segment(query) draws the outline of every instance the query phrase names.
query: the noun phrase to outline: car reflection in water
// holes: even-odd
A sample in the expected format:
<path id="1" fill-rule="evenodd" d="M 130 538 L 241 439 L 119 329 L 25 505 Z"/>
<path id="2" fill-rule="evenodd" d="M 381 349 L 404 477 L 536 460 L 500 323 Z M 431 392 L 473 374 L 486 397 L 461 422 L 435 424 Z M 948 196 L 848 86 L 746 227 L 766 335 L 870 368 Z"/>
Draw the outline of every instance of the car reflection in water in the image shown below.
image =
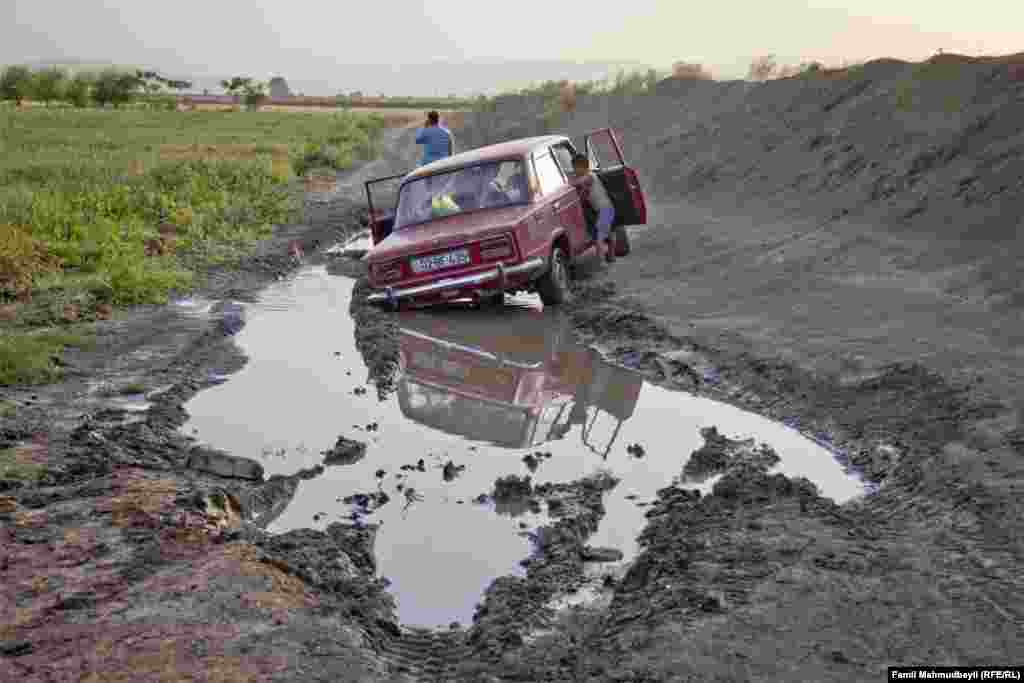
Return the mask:
<path id="1" fill-rule="evenodd" d="M 573 342 L 568 319 L 553 312 L 511 305 L 491 312 L 450 307 L 438 311 L 405 313 L 399 317 L 400 377 L 397 386 L 398 401 L 404 416 L 421 424 L 474 441 L 481 441 L 507 448 L 528 448 L 565 437 L 578 424 L 583 446 L 605 459 L 618 435 L 621 424 L 633 414 L 643 381 L 638 373 L 603 362 L 596 352 Z"/>

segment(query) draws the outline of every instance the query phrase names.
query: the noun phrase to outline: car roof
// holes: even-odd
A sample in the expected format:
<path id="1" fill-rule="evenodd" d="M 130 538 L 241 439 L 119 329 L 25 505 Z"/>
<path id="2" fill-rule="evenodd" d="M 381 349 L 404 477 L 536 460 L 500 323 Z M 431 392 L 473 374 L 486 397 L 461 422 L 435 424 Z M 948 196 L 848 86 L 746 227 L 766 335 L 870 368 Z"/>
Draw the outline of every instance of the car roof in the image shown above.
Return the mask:
<path id="1" fill-rule="evenodd" d="M 464 166 L 496 159 L 516 157 L 523 157 L 538 148 L 549 146 L 568 139 L 565 135 L 549 135 L 526 138 L 522 138 L 478 148 L 453 155 L 418 168 L 408 174 L 404 180 L 408 180 Z"/>

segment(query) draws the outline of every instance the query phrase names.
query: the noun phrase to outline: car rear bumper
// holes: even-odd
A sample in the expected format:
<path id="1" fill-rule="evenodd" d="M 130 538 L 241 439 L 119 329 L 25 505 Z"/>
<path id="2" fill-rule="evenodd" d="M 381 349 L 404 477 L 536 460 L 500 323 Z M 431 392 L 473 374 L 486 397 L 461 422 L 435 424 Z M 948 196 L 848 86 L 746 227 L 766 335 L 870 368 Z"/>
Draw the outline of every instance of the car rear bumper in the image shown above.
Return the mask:
<path id="1" fill-rule="evenodd" d="M 462 288 L 480 285 L 511 276 L 516 276 L 541 270 L 546 264 L 546 260 L 541 257 L 535 257 L 521 263 L 509 266 L 499 266 L 488 270 L 463 276 L 445 278 L 432 282 L 406 288 L 390 288 L 370 294 L 366 299 L 370 302 L 395 301 L 411 297 L 430 294 L 449 289 Z"/>

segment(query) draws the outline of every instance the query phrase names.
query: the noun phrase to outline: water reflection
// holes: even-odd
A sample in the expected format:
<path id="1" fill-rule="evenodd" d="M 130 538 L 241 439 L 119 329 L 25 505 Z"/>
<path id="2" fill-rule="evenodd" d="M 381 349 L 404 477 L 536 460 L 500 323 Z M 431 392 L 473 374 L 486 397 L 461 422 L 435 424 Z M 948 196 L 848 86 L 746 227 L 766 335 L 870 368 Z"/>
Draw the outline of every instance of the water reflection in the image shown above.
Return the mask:
<path id="1" fill-rule="evenodd" d="M 271 533 L 356 519 L 377 525 L 375 552 L 380 573 L 390 579 L 400 618 L 411 626 L 469 622 L 481 594 L 494 577 L 519 571 L 518 562 L 531 551 L 524 534 L 549 520 L 526 499 L 488 500 L 499 476 L 532 476 L 535 482 L 569 482 L 606 468 L 622 481 L 605 496 L 606 515 L 590 543 L 621 549 L 629 559 L 636 551 L 635 538 L 646 522 L 645 507 L 659 489 L 679 479 L 691 453 L 703 445 L 699 430 L 717 425 L 723 435 L 767 442 L 782 456 L 778 469 L 791 476 L 806 476 L 839 502 L 862 492 L 860 487 L 827 452 L 783 425 L 725 404 L 644 384 L 639 373 L 605 364 L 590 350 L 573 344 L 569 321 L 542 307 L 535 297 L 512 298 L 499 310 L 449 308 L 399 314 L 401 369 L 395 394 L 379 401 L 365 391 L 366 368 L 354 343 L 355 331 L 349 313 L 353 280 L 331 276 L 325 268 L 310 268 L 265 290 L 258 302 L 244 305 L 247 323 L 234 338 L 250 361 L 224 384 L 202 391 L 186 407 L 191 420 L 183 429 L 211 446 L 239 455 L 260 458 L 268 474 L 317 473 L 284 492 L 263 519 Z M 710 488 L 713 478 L 698 486 Z"/>
<path id="2" fill-rule="evenodd" d="M 640 374 L 602 362 L 597 353 L 573 343 L 568 318 L 516 303 L 493 315 L 482 315 L 477 311 L 454 308 L 428 313 L 411 313 L 400 318 L 400 376 L 396 396 L 403 415 L 416 422 L 461 437 L 506 448 L 527 448 L 566 438 L 576 425 L 582 445 L 605 460 L 616 441 L 623 422 L 633 415 L 643 382 Z"/>

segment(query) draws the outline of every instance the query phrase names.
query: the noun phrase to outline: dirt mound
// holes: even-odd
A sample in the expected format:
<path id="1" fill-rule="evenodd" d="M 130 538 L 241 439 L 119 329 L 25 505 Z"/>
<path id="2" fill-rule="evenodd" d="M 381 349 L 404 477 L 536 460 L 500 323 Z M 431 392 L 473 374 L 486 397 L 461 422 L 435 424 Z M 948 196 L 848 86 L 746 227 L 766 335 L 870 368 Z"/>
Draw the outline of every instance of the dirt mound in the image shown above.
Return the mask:
<path id="1" fill-rule="evenodd" d="M 461 137 L 479 145 L 510 137 L 560 131 L 575 135 L 610 124 L 618 131 L 630 163 L 638 169 L 648 194 L 655 200 L 705 203 L 760 215 L 766 205 L 795 216 L 833 222 L 838 220 L 924 243 L 913 266 L 929 273 L 959 268 L 959 278 L 948 287 L 964 292 L 977 288 L 1000 305 L 1018 307 L 1024 303 L 1020 259 L 1024 247 L 1024 89 L 1022 55 L 989 58 L 942 54 L 918 64 L 883 58 L 843 70 L 765 82 L 663 81 L 651 95 L 578 97 L 575 112 L 552 117 L 538 98 L 498 98 L 489 112 L 476 113 Z"/>

